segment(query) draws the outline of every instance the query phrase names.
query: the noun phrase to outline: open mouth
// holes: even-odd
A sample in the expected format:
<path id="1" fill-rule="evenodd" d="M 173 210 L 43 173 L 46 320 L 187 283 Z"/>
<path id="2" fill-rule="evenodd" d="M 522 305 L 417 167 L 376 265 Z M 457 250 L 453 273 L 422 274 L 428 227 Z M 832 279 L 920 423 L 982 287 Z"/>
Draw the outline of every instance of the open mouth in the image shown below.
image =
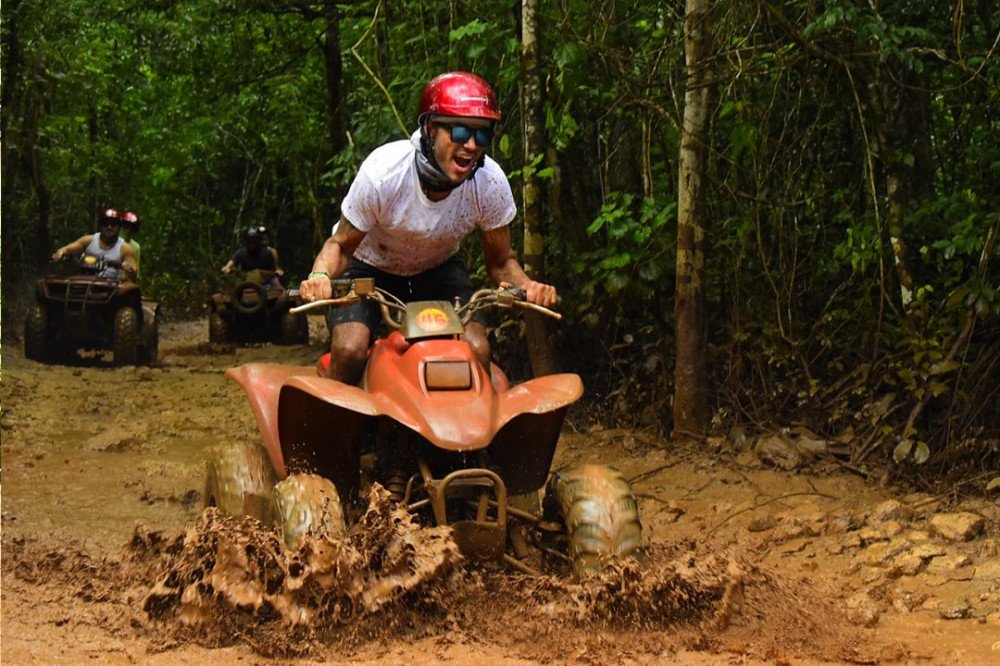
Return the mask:
<path id="1" fill-rule="evenodd" d="M 465 171 L 469 169 L 473 163 L 473 159 L 469 157 L 455 156 L 454 161 L 457 167 L 461 171 Z"/>

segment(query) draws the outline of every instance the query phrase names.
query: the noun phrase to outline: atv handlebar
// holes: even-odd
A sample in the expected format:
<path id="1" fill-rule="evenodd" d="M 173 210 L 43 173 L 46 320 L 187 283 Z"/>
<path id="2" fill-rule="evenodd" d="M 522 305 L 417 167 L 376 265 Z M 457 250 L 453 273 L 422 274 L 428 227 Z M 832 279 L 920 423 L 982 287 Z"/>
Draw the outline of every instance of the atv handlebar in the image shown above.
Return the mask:
<path id="1" fill-rule="evenodd" d="M 330 280 L 333 290 L 333 298 L 314 301 L 289 309 L 294 314 L 325 306 L 344 307 L 367 301 L 376 301 L 381 307 L 384 321 L 394 328 L 399 328 L 400 324 L 391 314 L 392 310 L 399 312 L 405 311 L 405 303 L 392 294 L 376 286 L 372 278 L 341 278 Z M 525 309 L 535 311 L 558 320 L 562 320 L 562 315 L 548 308 L 526 301 L 526 294 L 524 290 L 514 287 L 501 286 L 497 289 L 483 289 L 475 292 L 467 303 L 455 308 L 463 324 L 467 324 L 476 312 L 493 307 L 505 309 Z M 294 297 L 299 295 L 298 290 L 289 290 L 288 295 Z"/>
<path id="2" fill-rule="evenodd" d="M 123 269 L 122 262 L 92 255 L 63 253 L 58 258 L 54 257 L 50 260 L 50 263 L 71 263 L 88 272 L 99 272 L 105 268 L 109 267 Z"/>

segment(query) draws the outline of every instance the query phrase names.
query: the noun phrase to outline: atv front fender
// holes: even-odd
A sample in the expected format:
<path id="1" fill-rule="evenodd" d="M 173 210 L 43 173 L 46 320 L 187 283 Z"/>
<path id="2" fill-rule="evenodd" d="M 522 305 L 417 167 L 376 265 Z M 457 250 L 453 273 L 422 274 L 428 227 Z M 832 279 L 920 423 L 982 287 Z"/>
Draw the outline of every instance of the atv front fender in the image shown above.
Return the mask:
<path id="1" fill-rule="evenodd" d="M 513 495 L 536 491 L 544 486 L 550 470 L 566 411 L 583 393 L 583 386 L 578 374 L 560 374 L 540 377 L 518 385 L 499 396 L 499 408 L 498 423 L 502 424 L 486 452 L 507 485 L 508 492 Z"/>
<path id="2" fill-rule="evenodd" d="M 333 480 L 343 496 L 357 489 L 361 447 L 366 419 L 379 413 L 371 396 L 361 389 L 335 380 L 317 376 L 314 368 L 279 364 L 251 363 L 226 371 L 226 377 L 242 385 L 251 405 L 268 454 L 279 479 L 285 479 L 289 473 L 309 472 L 319 473 Z"/>
<path id="3" fill-rule="evenodd" d="M 281 388 L 289 378 L 304 375 L 315 374 L 314 368 L 268 363 L 252 363 L 229 369 L 225 373 L 225 377 L 239 384 L 244 390 L 250 403 L 267 452 L 280 479 L 286 478 L 285 467 L 280 445 L 278 426 L 278 401 Z"/>
<path id="4" fill-rule="evenodd" d="M 526 413 L 543 414 L 571 404 L 581 397 L 583 392 L 582 381 L 578 375 L 566 373 L 539 377 L 515 386 L 501 395 L 500 406 L 499 423 L 504 424 L 517 415 Z"/>

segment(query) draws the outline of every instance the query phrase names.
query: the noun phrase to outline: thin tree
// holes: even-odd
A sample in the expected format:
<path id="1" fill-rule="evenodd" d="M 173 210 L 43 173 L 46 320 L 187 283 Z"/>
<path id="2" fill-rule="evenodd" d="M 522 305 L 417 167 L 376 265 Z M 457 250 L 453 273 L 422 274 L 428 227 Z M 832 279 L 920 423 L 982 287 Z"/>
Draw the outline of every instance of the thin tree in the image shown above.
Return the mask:
<path id="1" fill-rule="evenodd" d="M 704 437 L 708 423 L 706 299 L 704 288 L 707 162 L 712 37 L 710 0 L 687 0 L 685 19 L 685 47 L 687 78 L 679 158 L 678 221 L 675 302 L 676 356 L 673 436 Z"/>
<path id="2" fill-rule="evenodd" d="M 523 261 L 526 273 L 534 280 L 544 280 L 544 242 L 541 188 L 535 169 L 540 157 L 545 153 L 544 104 L 541 94 L 541 82 L 539 72 L 539 47 L 537 38 L 538 18 L 538 0 L 522 0 L 522 41 L 521 58 L 524 73 L 522 95 L 524 126 L 524 167 L 522 174 L 524 230 L 524 244 Z M 525 316 L 527 344 L 534 376 L 552 374 L 557 371 L 546 319 L 540 314 L 527 312 Z"/>

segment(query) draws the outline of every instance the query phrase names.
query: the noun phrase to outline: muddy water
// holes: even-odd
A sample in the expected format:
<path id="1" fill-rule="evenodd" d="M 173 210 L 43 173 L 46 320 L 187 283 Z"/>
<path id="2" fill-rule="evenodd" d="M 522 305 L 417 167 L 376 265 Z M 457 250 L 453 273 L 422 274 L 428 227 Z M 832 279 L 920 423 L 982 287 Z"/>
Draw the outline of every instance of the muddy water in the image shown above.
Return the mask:
<path id="1" fill-rule="evenodd" d="M 294 553 L 284 548 L 275 533 L 251 521 L 235 521 L 201 509 L 204 455 L 207 447 L 257 437 L 240 389 L 222 378 L 223 369 L 254 359 L 311 365 L 323 345 L 322 324 L 316 319 L 311 348 L 209 346 L 205 322 L 168 325 L 161 340 L 161 368 L 114 370 L 97 359 L 75 367 L 48 366 L 22 360 L 17 340 L 4 339 L 2 390 L 3 663 L 255 663 L 278 657 L 297 663 L 730 663 L 989 663 L 1000 652 L 999 581 L 914 577 L 910 586 L 923 591 L 921 602 L 904 609 L 895 582 L 858 563 L 861 553 L 836 526 L 863 522 L 888 493 L 828 467 L 821 473 L 782 474 L 731 455 L 679 451 L 640 433 L 579 426 L 572 418 L 557 453 L 557 463 L 592 461 L 616 464 L 631 482 L 639 503 L 649 553 L 644 566 L 620 561 L 600 576 L 577 583 L 558 575 L 529 578 L 498 568 L 465 566 L 445 533 L 419 528 L 374 497 L 364 527 L 340 542 L 308 541 Z M 867 587 L 882 611 L 871 628 L 848 620 L 848 599 Z M 975 598 L 969 618 L 945 621 L 930 601 L 957 596 Z M 981 567 L 987 566 L 995 526 L 962 554 Z"/>

